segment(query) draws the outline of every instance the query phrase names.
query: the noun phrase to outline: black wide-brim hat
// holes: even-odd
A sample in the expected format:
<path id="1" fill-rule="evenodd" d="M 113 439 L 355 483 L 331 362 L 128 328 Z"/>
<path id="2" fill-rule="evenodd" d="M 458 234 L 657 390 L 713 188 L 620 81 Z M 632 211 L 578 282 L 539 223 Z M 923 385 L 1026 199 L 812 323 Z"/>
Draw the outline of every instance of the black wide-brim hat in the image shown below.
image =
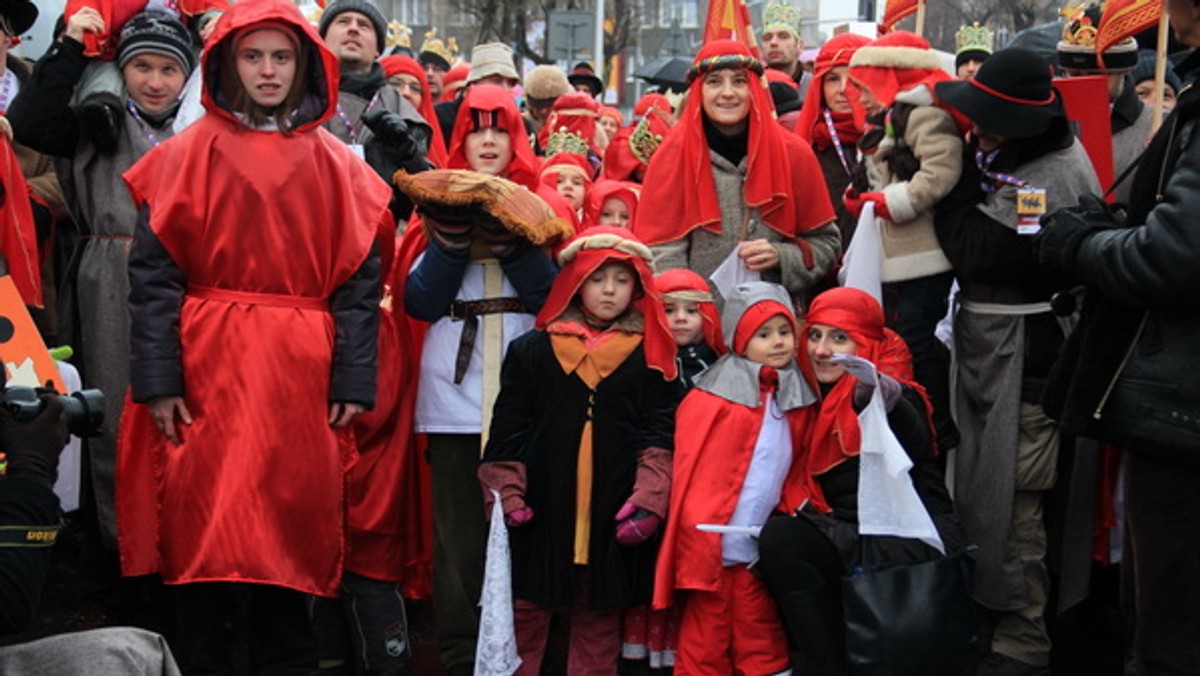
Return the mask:
<path id="1" fill-rule="evenodd" d="M 0 0 L 0 15 L 6 18 L 13 32 L 12 37 L 19 37 L 30 29 L 36 20 L 39 14 L 37 6 L 27 0 Z"/>
<path id="2" fill-rule="evenodd" d="M 581 62 L 576 64 L 568 75 L 568 80 L 572 86 L 585 86 L 592 92 L 593 96 L 597 96 L 604 91 L 604 83 L 596 74 L 593 68 L 587 62 Z"/>
<path id="3" fill-rule="evenodd" d="M 1044 58 L 1031 51 L 1020 48 L 1009 48 L 997 52 L 981 65 L 973 80 L 956 80 L 937 83 L 935 87 L 937 98 L 963 113 L 984 131 L 1006 138 L 1030 138 L 1044 133 L 1055 119 L 1066 116 L 1060 93 L 1052 85 L 1051 66 Z"/>

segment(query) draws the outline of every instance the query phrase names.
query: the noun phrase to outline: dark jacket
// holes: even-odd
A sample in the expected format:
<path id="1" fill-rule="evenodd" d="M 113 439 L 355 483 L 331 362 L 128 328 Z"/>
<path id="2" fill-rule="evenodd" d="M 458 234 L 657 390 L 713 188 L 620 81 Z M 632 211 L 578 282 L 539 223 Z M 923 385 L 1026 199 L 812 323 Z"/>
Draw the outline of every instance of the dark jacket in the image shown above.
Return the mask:
<path id="1" fill-rule="evenodd" d="M 68 158 L 74 156 L 79 138 L 79 125 L 69 106 L 73 91 L 90 61 L 83 53 L 83 44 L 69 38 L 63 38 L 61 42 L 56 42 L 37 63 L 28 79 L 6 113 L 17 142 L 47 155 Z"/>
<path id="2" fill-rule="evenodd" d="M 944 476 L 934 450 L 930 434 L 930 423 L 924 412 L 924 402 L 909 387 L 903 387 L 903 394 L 888 414 L 888 425 L 914 464 L 909 473 L 918 496 L 933 520 L 948 553 L 963 550 L 967 541 L 945 484 Z M 858 484 L 861 461 L 858 455 L 837 465 L 827 472 L 816 477 L 825 499 L 833 511 L 829 516 L 806 515 L 830 538 L 848 567 L 858 564 Z M 929 559 L 932 549 L 918 540 L 886 536 L 871 536 L 874 553 L 888 562 L 897 562 Z"/>
<path id="3" fill-rule="evenodd" d="M 182 355 L 179 337 L 180 314 L 187 287 L 186 275 L 170 256 L 149 225 L 149 207 L 140 210 L 131 252 L 129 272 L 131 287 L 129 310 L 133 319 L 131 341 L 131 385 L 135 401 L 144 403 L 161 396 L 182 396 L 184 392 Z M 330 402 L 355 402 L 372 409 L 375 402 L 376 339 L 379 321 L 378 302 L 381 260 L 378 245 L 374 245 L 366 259 L 350 279 L 333 291 L 328 301 L 335 328 L 332 373 L 329 396 Z"/>
<path id="4" fill-rule="evenodd" d="M 1200 211 L 1200 89 L 1193 86 L 1200 64 L 1200 51 L 1193 51 L 1178 68 L 1186 82 L 1174 111 L 1152 141 L 1134 177 L 1127 227 L 1094 232 L 1084 239 L 1075 260 L 1078 277 L 1088 288 L 1079 328 L 1072 334 L 1054 371 L 1043 403 L 1048 413 L 1061 421 L 1064 431 L 1094 437 L 1134 451 L 1161 454 L 1200 465 L 1200 379 L 1195 378 L 1195 365 L 1200 362 L 1200 313 L 1200 226 L 1195 217 Z"/>
<path id="5" fill-rule="evenodd" d="M 12 476 L 0 476 L 0 636 L 21 632 L 29 623 L 35 613 L 50 563 L 50 541 L 44 546 L 29 546 L 26 535 L 32 531 L 39 534 L 58 525 L 60 503 L 45 479 L 34 474 L 15 471 Z"/>
<path id="6" fill-rule="evenodd" d="M 673 450 L 674 414 L 682 390 L 677 383 L 664 381 L 661 373 L 648 368 L 640 345 L 592 391 L 575 373 L 565 374 L 553 350 L 550 334 L 535 329 L 510 343 L 501 373 L 501 384 L 484 461 L 519 461 L 525 464 L 527 481 L 525 500 L 535 516 L 526 526 L 510 529 L 514 597 L 557 608 L 577 606 L 577 568 L 573 562 L 577 455 L 584 427 L 590 416 L 593 426 L 593 485 L 589 557 L 585 606 L 595 609 L 617 609 L 650 601 L 658 538 L 628 548 L 615 542 L 615 515 L 632 493 L 641 452 L 650 448 Z"/>

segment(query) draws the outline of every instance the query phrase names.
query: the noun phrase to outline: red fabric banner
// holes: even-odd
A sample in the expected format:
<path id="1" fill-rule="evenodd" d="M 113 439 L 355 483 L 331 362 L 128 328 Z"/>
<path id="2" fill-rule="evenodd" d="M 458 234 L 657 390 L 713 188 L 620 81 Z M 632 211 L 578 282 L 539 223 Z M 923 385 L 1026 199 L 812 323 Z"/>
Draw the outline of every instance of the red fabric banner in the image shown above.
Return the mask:
<path id="1" fill-rule="evenodd" d="M 1162 2 L 1158 0 L 1109 0 L 1099 23 L 1095 44 L 1097 54 L 1102 56 L 1104 51 L 1130 37 L 1157 24 L 1162 10 Z"/>
<path id="2" fill-rule="evenodd" d="M 712 0 L 709 6 L 704 32 L 703 44 L 708 44 L 716 40 L 728 39 L 737 41 L 746 45 L 755 57 L 761 58 L 761 53 L 759 49 L 745 0 Z"/>
<path id="3" fill-rule="evenodd" d="M 8 271 L 25 304 L 39 308 L 43 306 L 40 264 L 35 225 L 30 200 L 30 192 L 8 137 L 0 133 L 0 217 L 4 234 L 0 238 L 0 250 L 7 263 Z"/>
<path id="4" fill-rule="evenodd" d="M 908 16 L 918 11 L 919 0 L 887 0 L 884 11 L 884 14 L 880 24 L 885 31 L 889 31 L 894 29 L 895 25 Z"/>

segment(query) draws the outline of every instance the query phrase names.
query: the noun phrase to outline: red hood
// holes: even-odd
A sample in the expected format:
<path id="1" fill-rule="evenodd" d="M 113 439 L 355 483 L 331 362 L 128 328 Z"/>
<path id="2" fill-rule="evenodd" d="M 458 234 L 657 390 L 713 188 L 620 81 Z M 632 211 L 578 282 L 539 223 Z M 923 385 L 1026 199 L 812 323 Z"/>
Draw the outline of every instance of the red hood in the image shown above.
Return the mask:
<path id="1" fill-rule="evenodd" d="M 299 106 L 300 114 L 306 118 L 294 130 L 304 131 L 317 127 L 336 113 L 339 80 L 339 65 L 336 56 L 326 47 L 313 27 L 303 17 L 296 6 L 285 0 L 252 0 L 231 5 L 220 18 L 201 56 L 204 84 L 202 100 L 207 112 L 236 121 L 234 114 L 219 101 L 220 57 L 224 50 L 232 48 L 232 36 L 243 28 L 265 22 L 282 23 L 292 27 L 300 40 L 309 46 L 310 61 L 308 71 L 307 94 Z"/>

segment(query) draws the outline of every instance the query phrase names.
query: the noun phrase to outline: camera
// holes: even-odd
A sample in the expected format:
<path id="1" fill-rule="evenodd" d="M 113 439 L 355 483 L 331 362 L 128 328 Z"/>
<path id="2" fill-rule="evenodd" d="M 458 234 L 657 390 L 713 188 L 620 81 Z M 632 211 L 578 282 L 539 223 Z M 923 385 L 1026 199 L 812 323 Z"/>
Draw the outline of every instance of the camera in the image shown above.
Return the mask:
<path id="1" fill-rule="evenodd" d="M 63 406 L 64 416 L 70 434 L 79 437 L 98 437 L 104 420 L 104 395 L 99 389 L 87 389 L 66 395 L 56 395 Z M 4 392 L 3 405 L 13 419 L 18 422 L 25 423 L 31 421 L 39 415 L 45 404 L 34 387 L 5 387 Z"/>

